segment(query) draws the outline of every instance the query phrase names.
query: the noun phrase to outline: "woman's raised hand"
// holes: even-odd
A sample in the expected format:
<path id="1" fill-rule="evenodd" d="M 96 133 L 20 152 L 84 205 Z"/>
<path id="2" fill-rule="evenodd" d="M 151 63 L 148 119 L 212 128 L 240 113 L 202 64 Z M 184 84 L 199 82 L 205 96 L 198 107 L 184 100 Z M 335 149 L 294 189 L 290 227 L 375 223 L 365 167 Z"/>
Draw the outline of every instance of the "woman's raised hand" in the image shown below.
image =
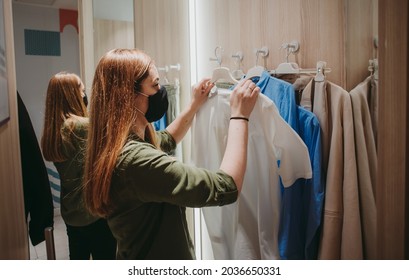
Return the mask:
<path id="1" fill-rule="evenodd" d="M 236 86 L 231 94 L 230 101 L 231 113 L 231 117 L 243 117 L 248 119 L 251 113 L 254 108 L 258 96 L 260 92 L 260 88 L 256 86 L 256 84 L 250 80 L 242 80 Z"/>

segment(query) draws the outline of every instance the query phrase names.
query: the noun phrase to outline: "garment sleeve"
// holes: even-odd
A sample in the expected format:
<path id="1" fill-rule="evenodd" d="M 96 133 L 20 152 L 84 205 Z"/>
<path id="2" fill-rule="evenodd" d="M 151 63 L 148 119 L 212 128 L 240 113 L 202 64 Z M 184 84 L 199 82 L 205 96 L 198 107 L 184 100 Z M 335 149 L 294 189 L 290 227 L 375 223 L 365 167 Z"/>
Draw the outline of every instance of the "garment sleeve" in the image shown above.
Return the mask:
<path id="1" fill-rule="evenodd" d="M 156 132 L 160 145 L 161 150 L 169 154 L 169 153 L 173 152 L 176 148 L 176 142 L 170 133 L 166 130 L 162 130 Z"/>
<path id="2" fill-rule="evenodd" d="M 26 107 L 18 92 L 17 94 L 18 100 L 19 131 L 20 139 L 20 150 L 23 184 L 24 200 L 26 219 L 30 216 L 28 227 L 30 239 L 34 246 L 45 240 L 44 233 L 44 228 L 53 226 L 54 222 L 54 209 L 50 185 L 46 168 L 30 117 Z"/>
<path id="3" fill-rule="evenodd" d="M 151 145 L 134 141 L 134 144 L 127 145 L 124 151 L 125 156 L 117 168 L 119 177 L 127 182 L 122 182 L 128 189 L 129 195 L 133 195 L 143 202 L 165 202 L 187 207 L 219 206 L 232 203 L 236 201 L 238 196 L 237 188 L 232 177 L 220 170 L 215 172 L 185 164 L 152 147 Z"/>

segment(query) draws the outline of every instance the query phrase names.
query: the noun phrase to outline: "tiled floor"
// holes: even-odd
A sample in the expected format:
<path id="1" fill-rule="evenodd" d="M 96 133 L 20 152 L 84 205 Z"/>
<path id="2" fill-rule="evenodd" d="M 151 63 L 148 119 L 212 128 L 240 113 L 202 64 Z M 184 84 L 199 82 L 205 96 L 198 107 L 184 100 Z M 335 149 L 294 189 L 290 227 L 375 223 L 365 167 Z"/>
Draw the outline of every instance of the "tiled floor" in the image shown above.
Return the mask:
<path id="1" fill-rule="evenodd" d="M 69 260 L 68 241 L 66 231 L 66 227 L 60 215 L 60 209 L 55 207 L 54 214 L 54 234 L 55 252 L 57 260 Z M 30 260 L 46 260 L 47 258 L 45 241 L 35 246 L 30 243 Z"/>

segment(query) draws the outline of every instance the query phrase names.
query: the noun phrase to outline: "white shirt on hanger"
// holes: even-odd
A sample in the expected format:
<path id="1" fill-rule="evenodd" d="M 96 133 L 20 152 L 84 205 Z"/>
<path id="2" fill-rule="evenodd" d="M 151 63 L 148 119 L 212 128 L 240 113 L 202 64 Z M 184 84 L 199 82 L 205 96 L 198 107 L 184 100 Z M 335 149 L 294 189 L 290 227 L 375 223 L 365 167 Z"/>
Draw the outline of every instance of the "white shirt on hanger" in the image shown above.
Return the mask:
<path id="1" fill-rule="evenodd" d="M 277 239 L 278 235 L 281 197 L 279 182 L 280 177 L 285 187 L 290 186 L 299 178 L 311 178 L 312 174 L 309 156 L 307 148 L 303 141 L 287 123 L 281 117 L 274 103 L 265 96 L 260 94 L 250 118 L 249 123 L 248 160 L 241 194 L 236 203 L 219 207 L 207 207 L 202 209 L 215 259 L 279 259 L 278 243 Z M 230 96 L 231 90 L 219 88 L 217 94 L 209 99 L 202 107 L 198 113 L 192 126 L 192 161 L 196 166 L 215 170 L 219 169 L 226 147 L 230 113 Z"/>

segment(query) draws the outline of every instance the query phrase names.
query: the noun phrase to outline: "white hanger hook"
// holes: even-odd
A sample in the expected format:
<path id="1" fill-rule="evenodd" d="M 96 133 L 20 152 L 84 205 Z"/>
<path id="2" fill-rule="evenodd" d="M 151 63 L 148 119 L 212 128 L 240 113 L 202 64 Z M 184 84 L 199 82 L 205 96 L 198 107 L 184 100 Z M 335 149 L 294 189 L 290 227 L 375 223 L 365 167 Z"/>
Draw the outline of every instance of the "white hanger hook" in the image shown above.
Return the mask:
<path id="1" fill-rule="evenodd" d="M 286 51 L 286 61 L 288 64 L 289 60 L 289 56 L 290 54 L 294 54 L 298 52 L 300 45 L 298 41 L 294 40 L 290 43 L 283 43 L 280 48 L 281 49 L 285 49 Z"/>
<path id="2" fill-rule="evenodd" d="M 217 46 L 214 51 L 215 55 L 215 57 L 213 58 L 209 58 L 210 61 L 217 61 L 217 62 L 220 68 L 222 63 L 222 58 L 223 48 L 221 46 Z"/>
<path id="3" fill-rule="evenodd" d="M 265 46 L 260 49 L 256 49 L 255 51 L 256 55 L 256 64 L 254 65 L 258 66 L 258 59 L 260 54 L 263 58 L 264 58 L 268 56 L 269 52 L 268 47 Z"/>
<path id="4" fill-rule="evenodd" d="M 215 49 L 215 54 L 217 61 L 219 65 L 219 67 L 221 67 L 222 61 L 223 48 L 221 46 L 217 46 Z M 219 50 L 219 54 L 218 52 Z"/>

